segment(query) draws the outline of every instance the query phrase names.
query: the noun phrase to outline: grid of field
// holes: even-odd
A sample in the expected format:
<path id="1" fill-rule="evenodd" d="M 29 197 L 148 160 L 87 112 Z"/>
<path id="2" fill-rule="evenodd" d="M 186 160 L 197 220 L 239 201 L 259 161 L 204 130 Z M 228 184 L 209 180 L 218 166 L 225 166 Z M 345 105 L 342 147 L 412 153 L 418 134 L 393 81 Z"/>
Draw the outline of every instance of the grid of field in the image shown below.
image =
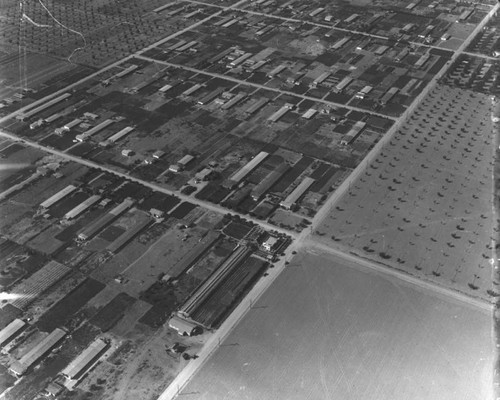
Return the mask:
<path id="1" fill-rule="evenodd" d="M 489 313 L 450 300 L 381 276 L 361 271 L 341 260 L 308 254 L 297 256 L 222 344 L 202 369 L 180 393 L 192 399 L 214 400 L 331 399 L 392 399 L 491 400 L 490 385 L 492 359 L 491 324 Z"/>
<path id="2" fill-rule="evenodd" d="M 21 309 L 25 307 L 35 300 L 38 296 L 56 283 L 71 271 L 71 269 L 55 261 L 51 261 L 42 268 L 27 279 L 14 287 L 10 292 L 19 296 L 11 302 L 14 306 Z"/>
<path id="3" fill-rule="evenodd" d="M 490 96 L 445 86 L 437 86 L 396 133 L 393 139 L 371 163 L 317 229 L 318 239 L 330 246 L 348 247 L 365 256 L 422 278 L 483 298 L 493 298 L 490 260 L 493 256 L 492 242 L 495 237 L 495 222 L 492 209 L 494 144 L 496 132 L 491 119 L 492 105 Z"/>

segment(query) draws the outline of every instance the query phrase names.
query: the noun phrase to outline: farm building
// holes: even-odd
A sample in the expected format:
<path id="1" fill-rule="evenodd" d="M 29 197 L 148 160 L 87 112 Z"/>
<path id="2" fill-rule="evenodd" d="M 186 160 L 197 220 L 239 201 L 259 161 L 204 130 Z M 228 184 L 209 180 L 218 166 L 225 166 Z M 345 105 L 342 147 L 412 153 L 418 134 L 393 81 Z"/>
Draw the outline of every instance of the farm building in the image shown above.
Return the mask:
<path id="1" fill-rule="evenodd" d="M 379 102 L 383 105 L 387 104 L 398 92 L 400 90 L 396 87 L 391 87 L 384 95 Z"/>
<path id="2" fill-rule="evenodd" d="M 160 93 L 164 93 L 166 92 L 172 88 L 173 88 L 173 85 L 171 84 L 167 84 L 163 86 L 158 90 Z"/>
<path id="3" fill-rule="evenodd" d="M 196 173 L 194 177 L 196 183 L 197 182 L 201 182 L 207 180 L 208 180 L 209 176 L 213 173 L 213 170 L 210 168 L 205 168 L 200 171 Z"/>
<path id="4" fill-rule="evenodd" d="M 306 176 L 303 180 L 280 204 L 283 208 L 287 209 L 291 209 L 293 206 L 299 199 L 309 188 L 315 181 L 314 179 Z"/>
<path id="5" fill-rule="evenodd" d="M 362 130 L 365 128 L 366 124 L 365 122 L 359 121 L 354 124 L 354 125 L 349 132 L 348 131 L 340 141 L 341 145 L 346 145 L 350 144 L 360 135 Z"/>
<path id="6" fill-rule="evenodd" d="M 188 154 L 188 155 L 183 156 L 176 164 L 173 164 L 169 166 L 169 170 L 173 172 L 179 172 L 183 170 L 194 158 L 194 156 Z"/>
<path id="7" fill-rule="evenodd" d="M 462 22 L 469 18 L 472 13 L 473 13 L 474 9 L 466 9 L 468 10 L 464 10 L 457 20 L 456 22 Z"/>
<path id="8" fill-rule="evenodd" d="M 220 20 L 213 23 L 214 26 L 220 26 L 228 22 L 233 19 L 233 16 L 230 15 Z"/>
<path id="9" fill-rule="evenodd" d="M 84 228 L 78 235 L 78 239 L 82 241 L 88 240 L 94 236 L 113 221 L 127 210 L 133 205 L 135 201 L 129 198 L 126 199 L 110 211 L 89 225 Z"/>
<path id="10" fill-rule="evenodd" d="M 239 206 L 248 196 L 251 192 L 252 190 L 250 187 L 246 186 L 242 188 L 237 190 L 236 190 L 234 194 L 228 199 L 224 200 L 223 206 L 229 208 L 229 209 L 233 209 Z"/>
<path id="11" fill-rule="evenodd" d="M 208 279 L 200 286 L 197 289 L 181 307 L 178 312 L 178 315 L 185 318 L 189 318 L 190 314 L 207 299 L 207 298 L 222 280 L 227 276 L 230 271 L 236 267 L 251 254 L 252 249 L 244 245 L 236 248 L 230 256 L 224 261 L 220 267 L 216 269 Z"/>
<path id="12" fill-rule="evenodd" d="M 239 102 L 246 97 L 246 94 L 244 93 L 239 93 L 227 102 L 220 107 L 225 110 L 226 110 L 237 104 Z"/>
<path id="13" fill-rule="evenodd" d="M 282 72 L 286 67 L 286 66 L 282 64 L 276 67 L 267 74 L 267 77 L 272 78 Z"/>
<path id="14" fill-rule="evenodd" d="M 158 150 L 153 153 L 152 157 L 156 159 L 160 159 L 165 155 L 165 151 L 159 150 Z"/>
<path id="15" fill-rule="evenodd" d="M 180 317 L 175 315 L 170 318 L 169 323 L 169 327 L 177 331 L 179 335 L 186 336 L 192 336 L 196 334 L 201 333 L 202 329 L 200 326 L 193 322 Z"/>
<path id="16" fill-rule="evenodd" d="M 78 216 L 84 212 L 101 199 L 101 195 L 93 195 L 69 211 L 64 215 L 64 218 L 68 220 L 74 218 Z"/>
<path id="17" fill-rule="evenodd" d="M 421 67 L 428 61 L 430 57 L 430 53 L 425 53 L 414 63 L 415 67 L 419 68 Z"/>
<path id="18" fill-rule="evenodd" d="M 188 96 L 192 94 L 196 91 L 200 89 L 200 88 L 204 86 L 201 84 L 196 84 L 185 90 L 182 94 L 181 92 L 181 96 Z"/>
<path id="19" fill-rule="evenodd" d="M 352 22 L 358 18 L 360 16 L 357 14 L 352 14 L 352 15 L 345 19 L 344 22 L 348 23 Z"/>
<path id="20" fill-rule="evenodd" d="M 227 28 L 233 25 L 239 21 L 239 18 L 233 18 L 233 19 L 223 24 L 222 25 L 223 28 Z"/>
<path id="21" fill-rule="evenodd" d="M 114 76 L 116 78 L 121 78 L 129 74 L 138 68 L 138 66 L 134 64 L 132 65 L 131 65 L 125 69 L 121 71 Z"/>
<path id="22" fill-rule="evenodd" d="M 232 68 L 236 67 L 237 66 L 242 63 L 253 55 L 252 53 L 245 53 L 236 59 L 230 62 L 228 66 Z"/>
<path id="23" fill-rule="evenodd" d="M 337 50 L 344 46 L 350 39 L 349 37 L 345 37 L 337 41 L 333 46 L 332 44 L 332 49 Z"/>
<path id="24" fill-rule="evenodd" d="M 374 53 L 377 55 L 381 55 L 385 53 L 389 48 L 389 46 L 384 45 L 380 45 L 375 51 Z"/>
<path id="25" fill-rule="evenodd" d="M 78 125 L 82 122 L 82 120 L 78 118 L 76 118 L 69 122 L 64 125 L 63 128 L 64 130 L 68 131 L 72 128 Z"/>
<path id="26" fill-rule="evenodd" d="M 251 193 L 253 200 L 258 201 L 290 168 L 288 164 L 284 163 L 279 165 L 276 169 L 269 174 L 256 186 L 254 188 Z"/>
<path id="27" fill-rule="evenodd" d="M 303 118 L 308 119 L 312 118 L 317 112 L 317 110 L 313 108 L 309 108 L 302 116 Z"/>
<path id="28" fill-rule="evenodd" d="M 40 342 L 32 348 L 19 360 L 13 362 L 10 367 L 9 370 L 17 376 L 21 376 L 32 366 L 36 363 L 55 347 L 66 335 L 66 331 L 59 328 L 57 328 L 52 332 Z"/>
<path id="29" fill-rule="evenodd" d="M 115 121 L 111 119 L 107 119 L 90 129 L 81 134 L 77 135 L 75 139 L 78 141 L 82 142 L 86 140 L 93 135 L 101 131 L 115 122 Z"/>
<path id="30" fill-rule="evenodd" d="M 322 7 L 318 7 L 320 8 L 317 8 L 311 12 L 309 14 L 310 17 L 313 17 L 319 14 L 325 10 L 326 9 Z"/>
<path id="31" fill-rule="evenodd" d="M 244 166 L 233 174 L 228 180 L 225 184 L 228 188 L 233 188 L 238 184 L 255 168 L 270 154 L 263 151 L 258 154 Z"/>
<path id="32" fill-rule="evenodd" d="M 407 48 L 405 48 L 399 52 L 395 57 L 395 59 L 398 63 L 399 62 L 405 58 L 409 53 L 409 49 Z"/>
<path id="33" fill-rule="evenodd" d="M 81 353 L 61 372 L 62 375 L 71 380 L 78 380 L 99 358 L 106 350 L 110 345 L 101 339 L 98 339 L 93 342 Z"/>
<path id="34" fill-rule="evenodd" d="M 75 190 L 76 190 L 76 186 L 72 185 L 68 185 L 68 186 L 58 192 L 40 204 L 40 208 L 46 209 L 50 207 L 71 193 Z"/>
<path id="35" fill-rule="evenodd" d="M 147 226 L 151 223 L 151 219 L 146 219 L 138 223 L 131 228 L 126 231 L 110 244 L 105 248 L 112 253 L 116 253 L 125 245 Z"/>
<path id="36" fill-rule="evenodd" d="M 22 309 L 33 301 L 42 293 L 51 287 L 71 271 L 71 268 L 68 267 L 55 261 L 50 261 L 38 271 L 14 287 L 10 292 L 17 295 L 18 297 L 10 301 L 13 306 Z"/>
<path id="37" fill-rule="evenodd" d="M 168 50 L 172 51 L 175 50 L 180 47 L 187 43 L 187 41 L 185 40 L 180 40 L 180 41 L 168 47 Z"/>
<path id="38" fill-rule="evenodd" d="M 414 88 L 418 81 L 418 79 L 414 78 L 413 78 L 401 89 L 401 93 L 404 94 L 409 94 L 412 89 Z"/>
<path id="39" fill-rule="evenodd" d="M 234 49 L 235 48 L 231 47 L 227 49 L 226 49 L 219 53 L 214 56 L 207 61 L 210 63 L 215 63 L 221 60 L 233 51 Z"/>
<path id="40" fill-rule="evenodd" d="M 0 331 L 0 347 L 4 346 L 13 339 L 26 327 L 27 323 L 20 319 L 16 319 L 9 324 Z"/>
<path id="41" fill-rule="evenodd" d="M 353 80 L 353 78 L 349 77 L 345 77 L 334 87 L 334 91 L 336 92 L 340 92 L 346 88 Z"/>
<path id="42" fill-rule="evenodd" d="M 248 69 L 248 71 L 253 72 L 255 72 L 256 71 L 269 62 L 268 60 L 261 60 L 251 65 Z"/>
<path id="43" fill-rule="evenodd" d="M 356 93 L 355 97 L 359 99 L 364 99 L 364 97 L 372 91 L 373 87 L 371 86 L 364 86 L 363 89 Z"/>
<path id="44" fill-rule="evenodd" d="M 265 98 L 263 98 L 255 102 L 246 109 L 245 112 L 246 113 L 251 115 L 257 111 L 269 102 L 269 99 Z"/>
<path id="45" fill-rule="evenodd" d="M 217 88 L 204 96 L 198 100 L 198 104 L 203 105 L 210 103 L 213 100 L 218 96 L 224 91 L 224 88 Z"/>
<path id="46" fill-rule="evenodd" d="M 99 143 L 99 145 L 104 146 L 104 147 L 112 144 L 119 140 L 130 133 L 136 128 L 133 127 L 125 127 L 104 141 Z"/>
<path id="47" fill-rule="evenodd" d="M 330 71 L 326 71 L 320 75 L 315 79 L 314 80 L 311 85 L 312 87 L 316 87 L 319 83 L 320 84 L 328 78 L 331 74 L 331 72 Z"/>
<path id="48" fill-rule="evenodd" d="M 177 51 L 181 52 L 185 51 L 194 46 L 199 42 L 196 41 L 191 41 L 181 46 L 176 49 Z"/>
<path id="49" fill-rule="evenodd" d="M 273 29 L 274 29 L 274 26 L 270 25 L 267 26 L 261 29 L 254 34 L 257 36 L 261 36 L 269 32 Z"/>
<path id="50" fill-rule="evenodd" d="M 63 94 L 43 103 L 43 104 L 38 106 L 18 115 L 16 118 L 19 120 L 24 121 L 24 120 L 33 116 L 47 109 L 52 106 L 61 102 L 71 96 L 71 94 L 69 93 L 65 93 Z"/>
<path id="51" fill-rule="evenodd" d="M 266 251 L 270 252 L 278 242 L 279 241 L 278 238 L 277 238 L 273 236 L 269 236 L 267 240 L 263 242 L 262 246 Z"/>
<path id="52" fill-rule="evenodd" d="M 290 110 L 290 108 L 288 105 L 284 105 L 278 110 L 270 116 L 267 120 L 270 122 L 276 122 Z"/>
<path id="53" fill-rule="evenodd" d="M 44 119 L 44 122 L 47 123 L 51 123 L 58 119 L 62 117 L 62 114 L 60 113 L 56 113 Z"/>

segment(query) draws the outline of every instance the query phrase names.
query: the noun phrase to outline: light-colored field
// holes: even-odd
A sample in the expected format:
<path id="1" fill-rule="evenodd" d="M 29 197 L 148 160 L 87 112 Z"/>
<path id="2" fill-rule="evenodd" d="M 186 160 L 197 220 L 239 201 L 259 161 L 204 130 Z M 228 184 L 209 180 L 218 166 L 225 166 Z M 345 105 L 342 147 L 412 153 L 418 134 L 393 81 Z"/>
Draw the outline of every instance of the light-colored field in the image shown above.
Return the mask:
<path id="1" fill-rule="evenodd" d="M 482 400 L 491 399 L 490 387 L 493 358 L 491 334 L 492 330 L 489 312 L 465 305 L 394 279 L 361 270 L 356 266 L 331 256 L 327 257 L 305 253 L 298 255 L 249 312 L 201 370 L 181 392 L 179 398 L 211 400 L 280 400 L 331 399 L 414 400 Z"/>
<path id="2" fill-rule="evenodd" d="M 495 146 L 495 129 L 491 120 L 492 105 L 488 95 L 438 85 L 423 101 L 390 142 L 352 185 L 317 229 L 318 239 L 330 246 L 354 249 L 357 253 L 413 275 L 478 297 L 491 299 L 491 273 L 495 231 L 495 216 L 493 212 L 493 165 Z"/>

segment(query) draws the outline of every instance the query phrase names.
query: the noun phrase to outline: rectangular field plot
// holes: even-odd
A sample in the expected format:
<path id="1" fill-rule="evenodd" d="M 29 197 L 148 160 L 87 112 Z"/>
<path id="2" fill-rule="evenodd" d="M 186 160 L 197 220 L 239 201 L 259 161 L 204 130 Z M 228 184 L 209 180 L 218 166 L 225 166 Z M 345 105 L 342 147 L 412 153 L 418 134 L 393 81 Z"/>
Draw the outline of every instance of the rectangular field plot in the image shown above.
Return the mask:
<path id="1" fill-rule="evenodd" d="M 112 328 L 123 316 L 125 312 L 136 300 L 130 296 L 125 293 L 120 293 L 97 313 L 90 321 L 93 325 L 99 328 L 104 332 L 105 332 Z"/>
<path id="2" fill-rule="evenodd" d="M 295 258 L 234 329 L 181 393 L 195 400 L 246 400 L 362 399 L 383 400 L 394 399 L 491 400 L 491 375 L 493 358 L 490 313 L 426 291 L 391 278 L 364 271 L 344 260 L 302 253 Z"/>
<path id="3" fill-rule="evenodd" d="M 65 323 L 93 297 L 103 289 L 105 285 L 91 278 L 88 278 L 51 308 L 40 318 L 37 324 L 40 330 L 49 332 L 58 327 L 64 326 Z"/>
<path id="4" fill-rule="evenodd" d="M 19 296 L 11 302 L 13 306 L 22 309 L 31 303 L 42 293 L 47 290 L 60 280 L 72 270 L 68 267 L 55 261 L 51 261 L 38 271 L 22 282 L 14 287 L 10 292 Z"/>

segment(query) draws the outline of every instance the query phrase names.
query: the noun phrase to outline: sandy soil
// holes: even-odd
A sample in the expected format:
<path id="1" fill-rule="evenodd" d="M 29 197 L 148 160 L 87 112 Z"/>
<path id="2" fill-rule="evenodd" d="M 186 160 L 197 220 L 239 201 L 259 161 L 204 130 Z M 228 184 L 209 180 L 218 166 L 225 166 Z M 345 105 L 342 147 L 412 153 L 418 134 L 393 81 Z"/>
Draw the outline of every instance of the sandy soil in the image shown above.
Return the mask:
<path id="1" fill-rule="evenodd" d="M 490 391 L 492 356 L 490 313 L 408 286 L 404 283 L 343 265 L 340 260 L 305 254 L 297 257 L 222 344 L 210 360 L 181 393 L 192 399 L 214 400 L 245 399 L 361 399 L 482 399 L 491 399 Z"/>

